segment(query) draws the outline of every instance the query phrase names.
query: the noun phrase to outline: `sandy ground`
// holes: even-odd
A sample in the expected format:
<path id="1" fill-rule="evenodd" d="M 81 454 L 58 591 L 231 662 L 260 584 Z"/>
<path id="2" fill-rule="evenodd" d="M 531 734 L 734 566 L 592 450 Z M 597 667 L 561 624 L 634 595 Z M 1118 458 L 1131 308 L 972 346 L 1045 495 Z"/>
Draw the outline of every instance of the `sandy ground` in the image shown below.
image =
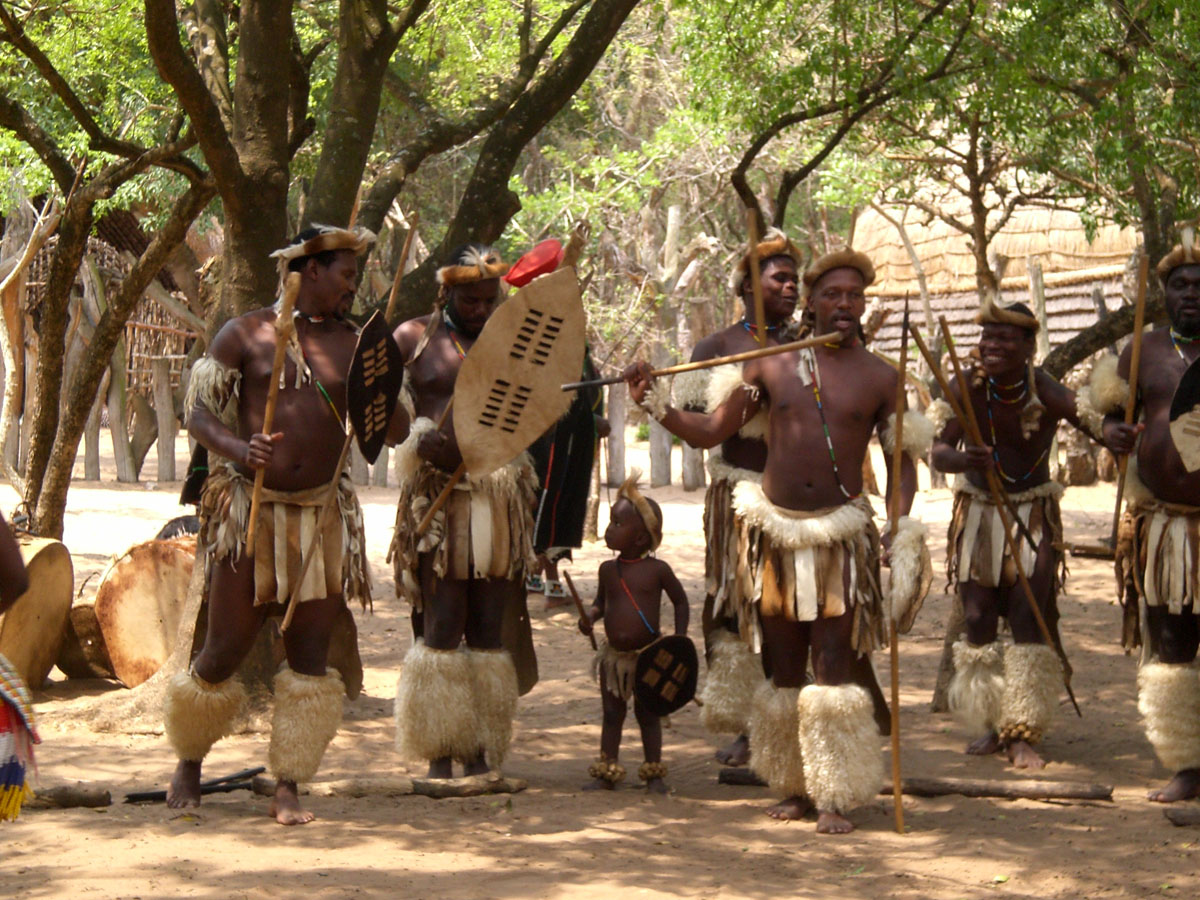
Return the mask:
<path id="1" fill-rule="evenodd" d="M 424 798 L 307 799 L 319 820 L 308 827 L 284 829 L 265 816 L 267 802 L 246 792 L 215 796 L 191 814 L 118 802 L 125 791 L 163 786 L 175 762 L 163 737 L 92 733 L 71 713 L 100 694 L 119 695 L 122 689 L 104 682 L 64 682 L 57 671 L 35 697 L 46 719 L 39 759 L 42 786 L 84 779 L 110 786 L 118 803 L 102 810 L 27 811 L 18 822 L 0 826 L 0 885 L 7 897 L 233 898 L 378 896 L 499 898 L 612 896 L 721 898 L 790 895 L 848 898 L 1105 897 L 1200 896 L 1200 831 L 1173 828 L 1143 795 L 1166 777 L 1143 736 L 1135 706 L 1135 662 L 1121 653 L 1110 563 L 1073 558 L 1062 624 L 1084 718 L 1076 718 L 1067 704 L 1043 748 L 1051 762 L 1042 778 L 1115 784 L 1114 803 L 905 798 L 908 835 L 894 834 L 890 797 L 851 814 L 858 831 L 842 839 L 817 836 L 811 822 L 784 824 L 763 816 L 768 790 L 717 785 L 716 740 L 701 729 L 695 706 L 674 715 L 664 743 L 672 794 L 654 799 L 630 784 L 611 794 L 579 791 L 598 746 L 600 701 L 588 674 L 590 651 L 570 612 L 545 613 L 540 596 L 530 597 L 542 681 L 521 703 L 508 774 L 529 780 L 529 790 L 515 795 L 441 801 Z M 409 771 L 392 749 L 391 701 L 401 658 L 411 642 L 406 613 L 392 598 L 392 579 L 383 562 L 394 515 L 395 489 L 362 490 L 377 597 L 374 614 L 358 616 L 366 683 L 326 756 L 321 779 Z M 967 738 L 948 717 L 927 712 L 950 601 L 935 592 L 902 647 L 901 686 L 905 774 L 1014 777 L 1001 758 L 971 758 L 961 752 Z M 77 482 L 71 489 L 66 541 L 74 554 L 77 582 L 177 513 L 177 484 L 158 488 Z M 673 488 L 652 492 L 666 511 L 666 539 L 660 554 L 676 568 L 693 602 L 695 637 L 702 594 L 702 495 Z M 1093 540 L 1106 530 L 1114 488 L 1070 489 L 1065 501 L 1068 540 Z M 220 742 L 207 761 L 206 773 L 217 776 L 266 762 L 267 735 L 246 733 Z M 932 527 L 935 567 L 941 571 L 950 500 L 947 491 L 927 491 L 914 511 Z M 591 544 L 578 554 L 573 570 L 581 590 L 590 595 L 603 546 Z M 632 770 L 642 757 L 632 716 L 625 732 L 625 760 Z"/>

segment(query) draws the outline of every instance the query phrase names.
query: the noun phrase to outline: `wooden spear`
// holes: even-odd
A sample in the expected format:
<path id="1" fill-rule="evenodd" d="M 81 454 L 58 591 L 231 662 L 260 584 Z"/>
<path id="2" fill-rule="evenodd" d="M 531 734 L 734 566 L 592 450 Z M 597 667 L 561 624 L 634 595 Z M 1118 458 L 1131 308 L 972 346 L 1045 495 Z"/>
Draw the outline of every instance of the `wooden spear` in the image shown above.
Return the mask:
<path id="1" fill-rule="evenodd" d="M 891 541 L 895 541 L 902 512 L 901 486 L 903 467 L 903 425 L 906 406 L 906 380 L 908 341 L 909 304 L 906 297 L 898 370 L 893 437 L 893 444 L 889 531 Z M 890 673 L 891 713 L 891 755 L 894 802 L 895 828 L 898 834 L 905 834 L 902 798 L 899 673 L 898 631 L 895 610 L 891 609 L 888 617 Z"/>
<path id="2" fill-rule="evenodd" d="M 301 275 L 297 272 L 291 272 L 286 279 L 283 295 L 275 324 L 276 336 L 276 345 L 261 432 L 270 436 L 277 402 L 280 382 L 284 367 L 288 343 L 295 330 L 293 310 L 301 285 Z M 257 469 L 254 482 L 245 546 L 245 555 L 250 558 L 254 557 L 256 524 L 265 477 L 265 467 Z"/>
<path id="3" fill-rule="evenodd" d="M 746 210 L 747 216 L 749 243 L 748 263 L 747 268 L 751 283 L 756 325 L 756 332 L 755 336 L 760 346 L 765 348 L 767 336 L 764 301 L 761 282 L 761 273 L 759 267 L 758 245 L 759 241 L 756 210 L 748 206 Z"/>
<path id="4" fill-rule="evenodd" d="M 395 272 L 390 294 L 385 313 L 385 318 L 389 325 L 393 323 L 398 297 L 398 291 L 416 234 L 419 221 L 419 212 L 414 212 L 409 221 L 409 230 L 402 248 Z"/>
<path id="5" fill-rule="evenodd" d="M 1124 417 L 1125 425 L 1133 425 L 1136 407 L 1141 352 L 1145 319 L 1145 305 L 1147 288 L 1149 260 L 1146 253 L 1140 255 L 1138 274 L 1138 287 L 1135 303 L 1135 318 L 1132 336 L 1129 376 L 1128 380 L 1129 388 Z M 1117 458 L 1118 474 L 1117 491 L 1111 531 L 1111 543 L 1115 553 L 1129 458 L 1127 454 L 1122 454 Z"/>

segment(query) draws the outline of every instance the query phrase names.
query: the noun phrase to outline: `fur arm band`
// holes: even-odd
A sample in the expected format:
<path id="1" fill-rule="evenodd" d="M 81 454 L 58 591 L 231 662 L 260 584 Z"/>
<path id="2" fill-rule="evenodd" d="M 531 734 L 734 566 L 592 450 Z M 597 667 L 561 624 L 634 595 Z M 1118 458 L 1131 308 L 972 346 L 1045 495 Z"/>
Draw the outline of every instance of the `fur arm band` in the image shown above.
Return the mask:
<path id="1" fill-rule="evenodd" d="M 672 390 L 675 404 L 682 409 L 705 412 L 711 411 L 707 408 L 707 398 L 710 370 L 701 369 L 681 373 L 673 379 Z"/>
<path id="2" fill-rule="evenodd" d="M 936 432 L 934 423 L 918 410 L 910 409 L 904 413 L 902 435 L 902 450 L 912 459 L 924 458 L 929 451 Z M 895 451 L 894 433 L 896 421 L 896 416 L 894 412 L 889 418 L 880 438 L 885 451 L 890 455 Z"/>
<path id="3" fill-rule="evenodd" d="M 891 575 L 888 594 L 888 603 L 890 614 L 895 621 L 899 633 L 909 633 L 932 583 L 932 564 L 926 541 L 927 529 L 919 520 L 906 516 L 900 518 L 896 535 L 891 544 L 889 555 Z"/>
<path id="4" fill-rule="evenodd" d="M 1081 422 L 1093 436 L 1099 438 L 1102 433 L 1103 418 L 1108 414 L 1124 408 L 1128 401 L 1129 383 L 1117 373 L 1118 357 L 1111 355 L 1106 355 L 1099 360 L 1093 368 L 1088 384 L 1079 390 L 1076 397 L 1076 409 Z"/>
<path id="5" fill-rule="evenodd" d="M 945 399 L 935 399 L 927 408 L 925 414 L 932 424 L 935 438 L 941 435 L 948 423 L 955 418 L 952 407 Z"/>
<path id="6" fill-rule="evenodd" d="M 218 361 L 210 356 L 204 356 L 193 364 L 184 401 L 185 418 L 190 422 L 192 410 L 197 406 L 202 406 L 218 418 L 222 423 L 231 428 L 236 428 L 238 402 L 242 372 Z"/>
<path id="7" fill-rule="evenodd" d="M 661 422 L 670 406 L 671 394 L 670 387 L 667 382 L 661 379 L 655 379 L 640 405 L 655 421 Z"/>

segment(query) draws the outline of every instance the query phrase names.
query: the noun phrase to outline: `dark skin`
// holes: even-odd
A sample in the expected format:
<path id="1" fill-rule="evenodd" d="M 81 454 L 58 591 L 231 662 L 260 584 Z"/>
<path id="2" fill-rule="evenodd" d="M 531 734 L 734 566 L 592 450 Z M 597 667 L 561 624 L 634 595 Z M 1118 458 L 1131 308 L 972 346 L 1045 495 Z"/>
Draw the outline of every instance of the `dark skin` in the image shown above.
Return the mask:
<path id="1" fill-rule="evenodd" d="M 668 564 L 656 558 L 645 556 L 653 547 L 653 538 L 633 504 L 622 496 L 610 509 L 610 522 L 605 533 L 606 546 L 618 552 L 618 559 L 603 562 L 599 568 L 597 596 L 593 605 L 579 621 L 579 628 L 585 634 L 592 634 L 595 621 L 603 618 L 606 637 L 610 645 L 618 651 L 639 650 L 660 635 L 661 596 L 664 592 L 674 606 L 675 634 L 686 635 L 689 617 L 686 593 Z M 602 671 L 600 684 L 603 710 L 601 753 L 606 759 L 618 759 L 622 728 L 627 712 L 627 702 L 609 691 Z M 662 738 L 661 718 L 641 708 L 635 697 L 634 712 L 641 732 L 645 761 L 661 762 Z M 665 794 L 668 787 L 660 777 L 647 780 L 647 791 Z M 584 785 L 584 790 L 611 789 L 615 786 L 602 778 Z M 650 631 L 637 612 L 638 607 L 654 630 Z"/>
<path id="2" fill-rule="evenodd" d="M 1188 365 L 1200 355 L 1200 344 L 1180 340 L 1177 353 L 1168 328 L 1161 328 L 1144 335 L 1138 377 L 1138 393 L 1144 421 L 1136 426 L 1124 426 L 1122 413 L 1107 415 L 1104 426 L 1106 437 L 1112 433 L 1114 452 L 1132 452 L 1138 434 L 1142 438 L 1137 445 L 1138 476 L 1156 497 L 1167 502 L 1200 507 L 1200 471 L 1188 473 L 1169 433 L 1169 410 L 1174 393 Z M 1200 640 L 1195 609 L 1185 607 L 1180 615 L 1170 614 L 1165 607 L 1147 607 L 1149 629 L 1156 635 L 1160 661 L 1169 664 L 1188 664 L 1195 660 Z M 1200 338 L 1200 265 L 1185 265 L 1170 271 L 1164 285 L 1164 299 L 1172 327 L 1183 338 Z M 1200 796 L 1200 769 L 1187 769 L 1177 772 L 1164 788 L 1150 792 L 1147 797 L 1154 802 L 1175 802 Z M 1118 374 L 1129 379 L 1132 348 L 1128 344 L 1119 358 Z"/>
<path id="3" fill-rule="evenodd" d="M 358 338 L 353 326 L 341 320 L 353 302 L 357 279 L 357 261 L 352 251 L 339 251 L 328 266 L 311 256 L 300 269 L 301 287 L 294 308 L 317 322 L 299 316 L 295 321 L 300 344 L 315 379 L 295 389 L 295 365 L 287 359 L 284 386 L 278 396 L 272 435 L 261 433 L 276 343 L 274 309 L 258 310 L 230 320 L 215 337 L 209 352 L 214 359 L 242 372 L 237 431 L 229 430 L 214 413 L 199 405 L 190 412 L 189 434 L 213 452 L 232 460 L 239 472 L 252 479 L 259 468 L 265 471 L 264 486 L 275 490 L 292 491 L 328 485 L 333 479 L 344 436 L 342 425 L 346 378 Z M 208 631 L 205 644 L 192 664 L 197 676 L 213 684 L 233 676 L 272 609 L 270 604 L 255 605 L 254 561 L 243 556 L 214 563 L 210 574 Z M 341 594 L 298 604 L 292 624 L 283 636 L 287 660 L 293 672 L 324 676 L 330 630 L 344 602 Z M 175 808 L 200 805 L 201 762 L 181 760 L 168 789 L 167 806 Z M 284 825 L 305 824 L 315 816 L 300 807 L 295 782 L 279 781 L 269 813 Z M 338 405 L 336 416 L 314 382 L 319 381 Z"/>
<path id="4" fill-rule="evenodd" d="M 774 256 L 760 262 L 765 321 L 768 329 L 779 327 L 792 318 L 799 296 L 799 279 L 794 260 L 788 256 Z M 739 322 L 698 341 L 690 360 L 700 361 L 755 349 L 760 345 L 754 333 Z M 766 444 L 760 439 L 743 437 L 736 434 L 721 443 L 721 455 L 730 465 L 751 471 L 762 472 L 766 462 Z M 739 735 L 732 743 L 716 752 L 716 758 L 725 765 L 742 766 L 748 763 L 750 753 L 748 735 Z M 751 283 L 748 277 L 743 279 L 741 287 L 745 321 L 756 325 Z M 778 331 L 767 331 L 766 345 L 779 344 Z"/>
<path id="5" fill-rule="evenodd" d="M 812 386 L 802 383 L 797 371 L 798 354 L 792 352 L 752 360 L 743 366 L 743 380 L 758 387 L 764 400 L 752 400 L 741 390 L 710 415 L 669 409 L 662 425 L 695 446 L 712 447 L 728 438 L 766 402 L 769 406 L 768 450 L 762 486 L 769 501 L 782 508 L 796 510 L 819 510 L 848 502 L 835 479 Z M 865 310 L 864 281 L 857 269 L 838 268 L 825 273 L 814 285 L 809 303 L 819 334 L 837 333 L 841 340 L 834 346 L 817 346 L 815 353 L 822 380 L 821 397 L 843 486 L 853 496 L 862 492 L 862 466 L 872 434 L 883 430 L 896 405 L 896 371 L 861 346 L 858 339 L 860 319 Z M 779 687 L 802 687 L 811 651 L 817 685 L 839 685 L 850 681 L 854 655 L 850 645 L 852 610 L 842 615 L 799 624 L 768 615 L 761 618 L 764 646 L 771 661 L 773 682 Z M 916 486 L 916 472 L 911 460 L 903 455 L 899 490 L 902 515 L 910 510 Z M 626 370 L 625 377 L 635 402 L 642 402 L 651 382 L 649 365 L 640 363 Z M 805 797 L 792 797 L 768 810 L 768 814 L 781 819 L 799 819 L 812 807 Z M 818 833 L 848 833 L 854 824 L 834 810 L 818 810 Z M 892 467 L 889 462 L 887 493 L 890 508 Z"/>
<path id="6" fill-rule="evenodd" d="M 462 357 L 475 342 L 499 300 L 498 278 L 450 287 L 446 301 L 457 329 L 444 322 L 416 360 L 412 357 L 429 324 L 429 315 L 402 323 L 394 333 L 415 388 L 415 415 L 437 421 L 451 400 Z M 419 558 L 419 576 L 424 603 L 423 616 L 425 646 L 435 649 L 453 650 L 465 639 L 469 648 L 480 650 L 500 649 L 504 605 L 512 592 L 523 590 L 523 582 L 500 579 L 451 580 L 434 576 L 432 552 Z M 440 430 L 426 433 L 417 445 L 417 455 L 444 471 L 453 472 L 463 460 L 454 433 L 453 410 Z M 452 778 L 452 761 L 448 756 L 430 761 L 428 778 Z M 464 766 L 466 775 L 483 774 L 490 769 L 481 748 L 479 755 Z M 389 441 L 401 442 L 408 433 L 408 422 L 394 419 L 389 434 Z"/>
<path id="7" fill-rule="evenodd" d="M 0 615 L 5 612 L 28 590 L 29 584 L 28 576 L 18 544 L 9 525 L 2 515 L 0 515 Z"/>
<path id="8" fill-rule="evenodd" d="M 1088 433 L 1077 416 L 1074 393 L 1039 369 L 1035 369 L 1036 391 L 1045 406 L 1036 431 L 1026 440 L 1019 421 L 1026 398 L 1028 364 L 1036 349 L 1036 332 L 1009 324 L 988 323 L 983 326 L 978 347 L 982 371 L 991 382 L 989 419 L 989 383 L 969 388 L 970 400 L 988 446 L 967 445 L 959 449 L 966 435 L 957 418 L 948 423 L 933 445 L 930 463 L 945 473 L 964 473 L 970 483 L 987 491 L 987 470 L 996 469 L 993 448 L 999 458 L 1000 482 L 1009 493 L 1019 493 L 1047 483 L 1050 478 L 1048 453 L 1060 420 Z M 993 642 L 997 637 L 1000 609 L 1007 608 L 1010 628 L 1016 643 L 1043 643 L 1043 637 L 1023 588 L 1018 583 L 993 589 L 968 580 L 960 584 L 968 641 L 976 646 Z M 1026 573 L 1043 618 L 1050 616 L 1055 578 L 1055 554 L 1050 529 L 1044 529 L 1032 571 Z M 1027 741 L 1012 741 L 1004 745 L 994 731 L 969 743 L 967 753 L 985 756 L 1004 748 L 1015 768 L 1043 769 L 1046 763 Z M 955 378 L 950 387 L 961 404 L 963 397 L 963 386 Z"/>

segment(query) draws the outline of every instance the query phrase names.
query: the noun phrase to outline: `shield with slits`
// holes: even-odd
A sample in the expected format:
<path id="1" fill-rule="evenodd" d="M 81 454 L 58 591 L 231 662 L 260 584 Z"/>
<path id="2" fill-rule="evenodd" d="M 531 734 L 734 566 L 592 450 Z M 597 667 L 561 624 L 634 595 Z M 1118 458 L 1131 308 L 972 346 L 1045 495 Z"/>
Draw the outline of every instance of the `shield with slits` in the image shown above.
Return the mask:
<path id="1" fill-rule="evenodd" d="M 369 462 L 374 463 L 383 447 L 389 422 L 394 411 L 403 381 L 403 358 L 383 315 L 377 310 L 362 329 L 347 378 L 347 409 L 360 449 Z"/>
<path id="2" fill-rule="evenodd" d="M 1172 400 L 1169 417 L 1170 422 L 1169 427 L 1173 442 L 1187 471 L 1194 472 L 1200 469 L 1200 359 L 1190 365 L 1179 382 Z"/>
<path id="3" fill-rule="evenodd" d="M 473 477 L 485 476 L 513 460 L 566 413 L 573 396 L 559 389 L 562 382 L 577 379 L 582 369 L 585 344 L 585 318 L 575 269 L 567 267 L 534 279 L 496 309 L 462 363 L 454 389 L 454 430 L 467 472 Z"/>

